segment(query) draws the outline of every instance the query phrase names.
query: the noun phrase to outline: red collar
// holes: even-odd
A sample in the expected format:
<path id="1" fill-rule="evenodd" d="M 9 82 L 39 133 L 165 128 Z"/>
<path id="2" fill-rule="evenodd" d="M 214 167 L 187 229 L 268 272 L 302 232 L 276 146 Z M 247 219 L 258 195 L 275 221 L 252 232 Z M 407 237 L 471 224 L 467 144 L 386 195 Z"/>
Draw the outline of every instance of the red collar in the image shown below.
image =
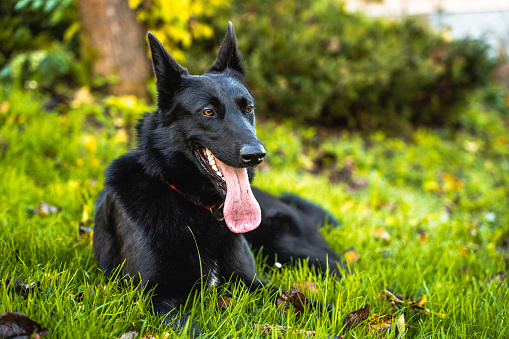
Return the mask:
<path id="1" fill-rule="evenodd" d="M 161 173 L 160 175 L 162 180 L 170 187 L 176 192 L 178 193 L 194 204 L 198 206 L 206 209 L 210 211 L 216 218 L 217 219 L 221 221 L 224 218 L 219 219 L 216 215 L 217 211 L 221 209 L 223 207 L 224 203 L 224 201 L 216 210 L 216 205 L 205 205 L 200 202 L 196 199 L 184 192 L 175 187 L 176 186 L 172 184 L 165 180 L 163 174 Z"/>

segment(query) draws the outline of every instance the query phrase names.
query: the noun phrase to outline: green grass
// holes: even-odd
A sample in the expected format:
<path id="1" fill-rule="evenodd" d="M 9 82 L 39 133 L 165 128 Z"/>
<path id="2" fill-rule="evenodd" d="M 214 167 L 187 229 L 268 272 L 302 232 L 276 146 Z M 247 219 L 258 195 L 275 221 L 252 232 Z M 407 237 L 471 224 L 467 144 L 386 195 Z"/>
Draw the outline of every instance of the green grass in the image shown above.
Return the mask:
<path id="1" fill-rule="evenodd" d="M 315 299 L 327 302 L 347 313 L 369 304 L 373 313 L 391 312 L 390 303 L 377 297 L 382 289 L 389 288 L 414 300 L 424 294 L 428 296 L 427 308 L 446 317 L 419 315 L 408 309 L 396 312 L 405 314 L 409 337 L 440 338 L 505 338 L 509 332 L 509 292 L 507 280 L 491 279 L 494 274 L 508 271 L 509 255 L 503 241 L 509 239 L 509 141 L 508 116 L 488 108 L 475 95 L 462 117 L 463 128 L 457 131 L 419 129 L 405 141 L 376 133 L 367 141 L 355 133 L 321 136 L 315 129 L 271 122 L 258 123 L 258 133 L 268 152 L 266 164 L 258 172 L 254 184 L 272 193 L 293 192 L 319 203 L 333 213 L 341 223 L 339 228 L 325 227 L 321 232 L 338 254 L 354 246 L 361 259 L 352 265 L 356 273 L 340 281 L 329 277 L 324 280 L 304 268 L 268 267 L 262 275 L 272 283 L 288 289 L 293 282 L 313 281 L 318 289 L 310 295 Z M 133 141 L 133 121 L 147 107 L 131 98 L 116 98 L 90 103 L 93 98 L 86 95 L 72 103 L 70 109 L 62 106 L 49 113 L 41 107 L 48 98 L 37 93 L 0 89 L 0 255 L 0 312 L 15 311 L 24 313 L 50 329 L 50 338 L 115 338 L 127 331 L 135 330 L 143 334 L 151 331 L 161 338 L 166 331 L 172 337 L 178 335 L 147 312 L 148 297 L 133 286 L 122 288 L 105 278 L 94 262 L 90 239 L 79 235 L 79 225 L 92 226 L 94 201 L 102 186 L 104 169 L 111 160 L 125 152 Z M 228 284 L 220 289 L 209 289 L 190 297 L 186 309 L 207 336 L 218 338 L 277 338 L 277 333 L 262 335 L 253 328 L 253 322 L 283 325 L 317 332 L 317 337 L 341 334 L 344 316 L 337 311 L 332 318 L 309 310 L 300 317 L 292 311 L 286 312 L 272 304 L 268 290 L 248 295 L 243 286 Z M 346 183 L 331 183 L 327 178 L 330 172 L 339 171 L 347 159 L 355 162 L 354 178 L 367 179 L 367 187 L 353 192 Z M 40 292 L 30 292 L 26 298 L 3 284 L 8 278 L 41 283 Z M 333 153 L 338 160 L 318 175 L 311 173 L 315 159 L 325 152 Z M 43 201 L 60 208 L 61 212 L 45 216 L 29 213 Z M 216 311 L 217 299 L 230 294 L 233 302 L 223 311 Z M 391 240 L 377 239 L 375 231 L 384 227 Z M 349 331 L 347 338 L 365 337 L 361 329 Z M 81 291 L 85 292 L 81 301 L 75 297 Z M 287 338 L 306 337 L 288 333 Z M 259 268 L 264 260 L 257 258 Z"/>

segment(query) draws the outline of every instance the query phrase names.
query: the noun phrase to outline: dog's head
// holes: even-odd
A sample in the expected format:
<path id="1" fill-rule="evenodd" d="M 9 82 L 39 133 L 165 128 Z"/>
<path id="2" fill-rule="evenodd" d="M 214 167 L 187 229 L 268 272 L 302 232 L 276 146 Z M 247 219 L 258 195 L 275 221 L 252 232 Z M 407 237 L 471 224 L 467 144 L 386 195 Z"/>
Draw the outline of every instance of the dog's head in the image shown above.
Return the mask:
<path id="1" fill-rule="evenodd" d="M 265 149 L 256 135 L 253 98 L 243 83 L 244 70 L 241 64 L 233 26 L 229 23 L 227 33 L 218 53 L 215 63 L 201 76 L 189 75 L 186 69 L 179 65 L 165 49 L 153 34 L 149 33 L 148 36 L 157 83 L 158 104 L 157 117 L 154 122 L 157 126 L 151 129 L 151 133 L 157 134 L 155 146 L 168 166 L 179 157 L 183 157 L 194 165 L 189 170 L 199 169 L 206 186 L 212 184 L 217 193 L 225 199 L 223 211 L 226 223 L 233 232 L 240 233 L 250 231 L 259 225 L 261 218 L 260 208 L 251 191 L 247 172 L 247 168 L 257 166 L 265 157 Z"/>

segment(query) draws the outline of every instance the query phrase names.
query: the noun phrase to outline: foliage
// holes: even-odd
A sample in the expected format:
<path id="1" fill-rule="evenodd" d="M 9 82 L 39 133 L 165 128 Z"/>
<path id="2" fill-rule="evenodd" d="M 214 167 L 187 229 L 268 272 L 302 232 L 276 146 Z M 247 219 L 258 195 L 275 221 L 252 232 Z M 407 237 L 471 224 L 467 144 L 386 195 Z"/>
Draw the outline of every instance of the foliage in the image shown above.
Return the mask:
<path id="1" fill-rule="evenodd" d="M 42 86 L 46 88 L 53 88 L 61 81 L 85 84 L 88 78 L 88 72 L 82 62 L 78 62 L 79 43 L 76 33 L 79 29 L 78 15 L 75 2 L 71 0 L 18 0 L 5 0 L 0 3 L 0 25 L 2 29 L 0 33 L 0 81 L 4 83 L 26 83 L 26 87 Z"/>
<path id="2" fill-rule="evenodd" d="M 212 18 L 219 12 L 225 8 L 228 4 L 230 0 L 210 0 L 188 1 L 176 1 L 152 0 L 148 2 L 143 0 L 129 0 L 130 8 L 136 8 L 138 13 L 138 19 L 146 25 L 159 39 L 177 61 L 182 62 L 186 59 L 183 50 L 189 48 L 194 40 L 211 39 L 214 33 L 212 26 L 206 20 Z"/>
<path id="3" fill-rule="evenodd" d="M 383 127 L 399 130 L 409 123 L 437 126 L 442 125 L 452 125 L 457 122 L 458 106 L 463 104 L 468 90 L 487 83 L 496 63 L 488 56 L 486 44 L 479 40 L 448 41 L 413 20 L 393 21 L 382 19 L 366 19 L 363 15 L 347 13 L 337 1 L 284 0 L 276 3 L 265 0 L 237 2 L 233 4 L 231 13 L 237 32 L 240 48 L 244 53 L 244 61 L 249 72 L 248 78 L 258 103 L 258 110 L 267 116 L 280 118 L 291 117 L 301 121 L 331 125 L 338 125 L 367 131 Z"/>
<path id="4" fill-rule="evenodd" d="M 400 132 L 408 131 L 410 125 L 452 126 L 458 123 L 458 112 L 463 107 L 468 90 L 486 84 L 496 62 L 489 58 L 486 45 L 478 40 L 448 41 L 413 21 L 392 22 L 379 19 L 368 19 L 358 14 L 347 13 L 339 2 L 328 0 L 313 1 L 309 0 L 256 1 L 231 2 L 227 0 L 175 1 L 151 0 L 130 0 L 129 5 L 137 10 L 139 20 L 161 40 L 175 58 L 193 71 L 202 71 L 212 61 L 229 18 L 233 20 L 248 73 L 247 78 L 257 101 L 258 112 L 268 117 L 293 118 L 303 122 L 371 131 L 380 128 Z M 28 88 L 39 86 L 60 93 L 71 85 L 98 87 L 113 79 L 91 79 L 85 62 L 79 56 L 79 23 L 75 1 L 7 0 L 0 3 L 0 83 L 18 82 Z"/>
<path id="5" fill-rule="evenodd" d="M 258 123 L 258 134 L 268 151 L 267 162 L 259 168 L 254 184 L 275 194 L 291 191 L 319 203 L 331 211 L 341 223 L 339 228 L 325 227 L 320 231 L 339 254 L 354 245 L 360 258 L 354 265 L 355 274 L 342 280 L 314 275 L 307 268 L 267 267 L 262 277 L 288 290 L 293 282 L 309 282 L 317 286 L 312 299 L 329 302 L 346 314 L 369 304 L 373 312 L 389 314 L 391 305 L 377 296 L 388 287 L 411 300 L 427 294 L 426 307 L 446 317 L 405 314 L 408 337 L 457 337 L 502 338 L 509 332 L 508 317 L 507 269 L 509 236 L 509 127 L 508 105 L 494 98 L 509 98 L 493 89 L 471 95 L 467 109 L 459 115 L 463 130 L 417 128 L 408 142 L 388 137 L 382 132 L 374 133 L 368 141 L 357 133 L 323 136 L 314 128 L 271 122 Z M 94 201 L 102 187 L 104 167 L 128 149 L 132 121 L 148 108 L 132 97 L 109 98 L 100 102 L 85 88 L 76 93 L 71 103 L 52 112 L 44 109 L 49 98 L 34 91 L 1 87 L 0 92 L 0 211 L 0 312 L 13 311 L 21 312 L 48 328 L 52 337 L 116 338 L 126 331 L 153 332 L 161 338 L 164 332 L 179 337 L 147 313 L 148 298 L 139 296 L 136 286 L 119 287 L 116 282 L 104 278 L 94 261 L 89 237 L 79 237 L 78 226 L 92 226 Z M 336 312 L 332 318 L 305 310 L 300 319 L 295 312 L 285 312 L 270 301 L 270 290 L 250 295 L 242 285 L 230 284 L 221 289 L 210 289 L 189 298 L 188 311 L 210 337 L 261 337 L 253 322 L 291 327 L 297 330 L 316 331 L 317 337 L 341 334 L 343 327 L 343 316 Z M 330 183 L 330 172 L 340 171 L 346 161 L 355 163 L 354 177 L 366 179 L 367 187 L 355 190 L 346 183 Z M 4 282 L 10 278 L 30 283 L 40 281 L 40 292 L 30 292 L 25 296 L 11 292 Z M 315 162 L 324 153 L 331 153 L 336 159 L 325 171 L 313 172 Z M 32 212 L 42 201 L 61 208 L 61 212 L 45 215 Z M 226 294 L 233 298 L 226 310 L 218 312 L 215 301 Z M 361 330 L 351 329 L 351 336 L 363 337 Z M 380 227 L 389 235 L 378 236 Z M 257 257 L 257 265 L 263 266 L 263 258 Z"/>

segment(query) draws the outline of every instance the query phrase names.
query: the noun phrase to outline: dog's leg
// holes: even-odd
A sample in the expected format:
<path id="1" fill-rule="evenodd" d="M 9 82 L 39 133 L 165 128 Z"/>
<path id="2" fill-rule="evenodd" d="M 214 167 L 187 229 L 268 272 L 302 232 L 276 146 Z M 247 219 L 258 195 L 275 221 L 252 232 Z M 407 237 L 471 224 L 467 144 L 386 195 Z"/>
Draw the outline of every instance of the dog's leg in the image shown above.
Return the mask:
<path id="1" fill-rule="evenodd" d="M 190 321 L 190 333 L 194 339 L 201 335 L 201 332 L 197 325 L 189 318 L 189 316 L 179 311 L 178 308 L 179 305 L 170 298 L 161 295 L 157 295 L 152 297 L 152 312 L 157 315 L 163 317 L 163 322 L 166 324 L 173 323 L 172 326 L 175 331 L 182 331 L 185 327 L 187 322 Z"/>

